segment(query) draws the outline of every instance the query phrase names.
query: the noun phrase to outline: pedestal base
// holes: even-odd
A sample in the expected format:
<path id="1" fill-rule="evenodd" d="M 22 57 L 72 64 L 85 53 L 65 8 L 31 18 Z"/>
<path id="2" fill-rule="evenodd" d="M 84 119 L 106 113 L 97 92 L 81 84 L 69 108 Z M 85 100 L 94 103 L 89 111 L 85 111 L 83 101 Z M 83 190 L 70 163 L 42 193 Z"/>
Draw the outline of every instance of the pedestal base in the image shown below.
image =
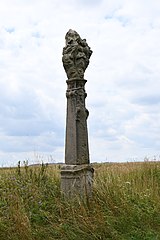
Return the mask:
<path id="1" fill-rule="evenodd" d="M 66 197 L 73 197 L 77 196 L 82 197 L 91 197 L 92 193 L 93 177 L 94 170 L 91 166 L 91 165 L 86 164 L 84 165 L 63 165 L 61 168 L 61 188 L 62 194 Z"/>

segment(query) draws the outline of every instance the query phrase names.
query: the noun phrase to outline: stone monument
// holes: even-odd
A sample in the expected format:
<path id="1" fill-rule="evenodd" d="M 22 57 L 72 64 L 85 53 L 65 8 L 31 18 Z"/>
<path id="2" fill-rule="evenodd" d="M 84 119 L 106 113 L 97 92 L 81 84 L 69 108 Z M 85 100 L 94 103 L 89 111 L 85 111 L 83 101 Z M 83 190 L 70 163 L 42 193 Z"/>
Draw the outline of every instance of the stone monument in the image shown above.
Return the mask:
<path id="1" fill-rule="evenodd" d="M 92 188 L 93 174 L 94 171 L 90 164 L 89 155 L 88 137 L 87 124 L 87 120 L 89 113 L 85 106 L 85 99 L 87 95 L 85 91 L 85 85 L 87 81 L 84 78 L 84 73 L 89 64 L 89 60 L 92 52 L 85 39 L 82 40 L 79 34 L 75 31 L 70 29 L 66 34 L 65 39 L 66 45 L 63 49 L 63 55 L 62 60 L 65 71 L 67 75 L 68 80 L 66 81 L 67 85 L 66 98 L 67 96 L 67 105 L 66 128 L 65 157 L 65 165 L 62 166 L 61 171 L 61 191 L 65 196 L 70 197 L 77 195 L 81 197 L 87 196 L 85 197 L 91 196 L 92 192 Z"/>

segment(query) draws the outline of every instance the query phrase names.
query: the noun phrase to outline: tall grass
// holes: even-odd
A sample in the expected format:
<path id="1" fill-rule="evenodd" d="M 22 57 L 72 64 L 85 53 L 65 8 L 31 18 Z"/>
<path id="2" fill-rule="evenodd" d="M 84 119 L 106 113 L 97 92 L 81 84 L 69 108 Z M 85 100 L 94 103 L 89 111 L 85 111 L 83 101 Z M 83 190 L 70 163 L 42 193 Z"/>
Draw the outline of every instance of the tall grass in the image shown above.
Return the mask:
<path id="1" fill-rule="evenodd" d="M 20 163 L 16 169 L 0 169 L 0 240 L 52 240 L 56 239 L 67 240 L 90 240 L 103 239 L 128 240 L 132 239 L 137 240 L 156 240 L 160 239 L 160 162 L 146 162 L 144 163 L 106 164 L 98 164 L 94 165 L 95 171 L 93 195 L 89 202 L 77 200 L 78 201 L 66 200 L 60 195 L 60 167 L 57 165 L 50 166 L 42 164 L 40 167 L 30 167 L 26 164 L 21 168 Z"/>

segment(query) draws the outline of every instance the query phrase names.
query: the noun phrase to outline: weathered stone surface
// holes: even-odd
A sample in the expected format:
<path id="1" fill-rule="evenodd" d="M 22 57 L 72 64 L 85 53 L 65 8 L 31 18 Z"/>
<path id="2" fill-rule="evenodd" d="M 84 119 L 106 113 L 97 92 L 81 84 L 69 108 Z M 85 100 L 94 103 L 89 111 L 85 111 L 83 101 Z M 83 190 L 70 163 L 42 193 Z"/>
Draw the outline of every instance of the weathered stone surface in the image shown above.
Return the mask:
<path id="1" fill-rule="evenodd" d="M 93 172 L 94 172 L 93 168 L 89 165 L 88 164 L 86 165 L 64 165 L 61 169 L 61 190 L 63 194 L 67 197 L 74 197 L 78 196 L 81 197 L 85 197 L 87 198 L 92 196 L 92 192 L 93 176 Z"/>
<path id="2" fill-rule="evenodd" d="M 88 140 L 87 121 L 86 121 L 89 113 L 85 106 L 85 102 L 86 94 L 84 86 L 85 86 L 86 80 L 82 79 L 71 79 L 67 81 L 68 88 L 66 93 L 67 99 L 67 109 L 66 130 L 66 135 L 65 156 L 65 163 L 70 165 L 75 164 L 88 164 L 89 162 L 89 153 Z"/>
<path id="3" fill-rule="evenodd" d="M 69 30 L 66 35 L 66 45 L 63 50 L 63 55 L 62 59 L 64 68 L 66 72 L 68 78 L 67 83 L 67 89 L 66 93 L 67 101 L 66 133 L 65 152 L 65 165 L 61 169 L 61 189 L 64 195 L 69 197 L 70 196 L 80 195 L 81 196 L 91 196 L 92 189 L 93 173 L 93 169 L 90 165 L 89 154 L 88 137 L 87 124 L 87 120 L 89 112 L 86 108 L 85 103 L 85 99 L 87 95 L 85 91 L 85 85 L 87 81 L 84 78 L 84 73 L 89 63 L 89 59 L 92 53 L 85 39 L 83 41 L 77 32 L 72 30 Z"/>
<path id="4" fill-rule="evenodd" d="M 89 63 L 89 59 L 92 53 L 92 52 L 85 39 L 82 40 L 79 34 L 75 31 L 70 29 L 67 33 L 65 37 L 66 42 L 66 46 L 63 49 L 63 55 L 62 59 L 64 68 L 66 72 L 68 79 L 74 78 L 83 79 L 84 75 L 84 73 Z"/>

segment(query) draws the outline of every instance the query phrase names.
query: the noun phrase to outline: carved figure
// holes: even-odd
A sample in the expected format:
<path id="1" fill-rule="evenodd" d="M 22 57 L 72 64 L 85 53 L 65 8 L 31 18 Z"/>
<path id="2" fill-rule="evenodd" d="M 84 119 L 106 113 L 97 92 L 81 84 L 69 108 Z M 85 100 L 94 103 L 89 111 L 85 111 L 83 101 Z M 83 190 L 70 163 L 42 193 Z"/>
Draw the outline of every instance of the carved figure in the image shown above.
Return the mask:
<path id="1" fill-rule="evenodd" d="M 66 42 L 66 46 L 63 49 L 63 55 L 62 59 L 63 65 L 67 75 L 68 79 L 76 78 L 81 79 L 85 78 L 84 77 L 84 73 L 86 69 L 88 66 L 90 57 L 92 53 L 92 51 L 88 45 L 85 38 L 82 40 L 79 34 L 75 31 L 70 29 L 66 34 L 65 38 Z"/>

